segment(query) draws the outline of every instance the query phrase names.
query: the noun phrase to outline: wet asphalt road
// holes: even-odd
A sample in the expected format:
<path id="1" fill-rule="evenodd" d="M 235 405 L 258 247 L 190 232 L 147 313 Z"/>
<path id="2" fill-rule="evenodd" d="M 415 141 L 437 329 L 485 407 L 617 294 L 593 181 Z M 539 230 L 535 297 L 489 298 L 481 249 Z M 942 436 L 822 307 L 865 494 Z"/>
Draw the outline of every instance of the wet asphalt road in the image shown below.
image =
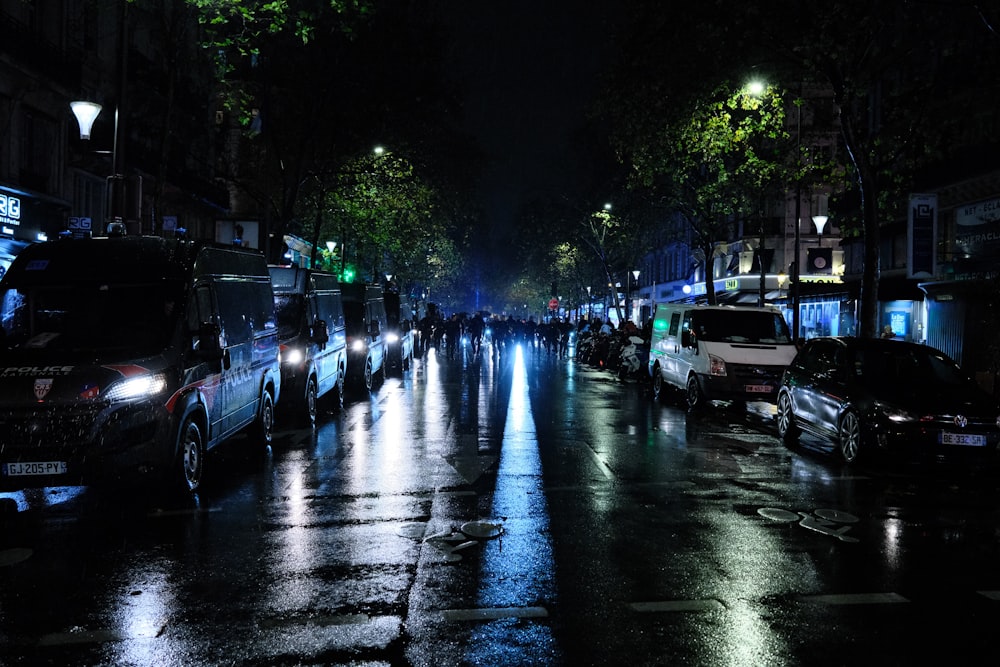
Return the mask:
<path id="1" fill-rule="evenodd" d="M 541 351 L 524 350 L 499 357 L 447 359 L 432 352 L 401 378 L 390 376 L 376 392 L 323 419 L 315 431 L 281 429 L 267 458 L 248 456 L 237 439 L 210 455 L 208 488 L 187 502 L 69 487 L 5 495 L 20 507 L 0 520 L 0 665 L 830 665 L 992 662 L 1000 613 L 1000 483 L 996 467 L 920 462 L 886 468 L 844 468 L 816 447 L 790 453 L 778 442 L 765 405 L 741 413 L 719 405 L 693 416 L 676 405 L 653 404 L 637 385 Z"/>

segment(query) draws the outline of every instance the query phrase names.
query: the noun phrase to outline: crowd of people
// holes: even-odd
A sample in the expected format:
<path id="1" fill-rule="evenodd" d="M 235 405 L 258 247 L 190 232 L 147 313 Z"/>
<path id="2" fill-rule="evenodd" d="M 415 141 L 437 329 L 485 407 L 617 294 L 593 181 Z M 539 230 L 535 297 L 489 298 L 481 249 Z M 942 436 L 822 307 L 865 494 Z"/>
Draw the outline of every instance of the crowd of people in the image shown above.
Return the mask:
<path id="1" fill-rule="evenodd" d="M 611 320 L 581 318 L 576 324 L 569 317 L 561 318 L 556 315 L 539 322 L 530 316 L 526 319 L 517 319 L 512 315 L 505 317 L 499 315 L 458 313 L 446 317 L 432 309 L 418 323 L 419 336 L 418 353 L 421 357 L 431 348 L 445 352 L 450 358 L 460 351 L 461 341 L 466 340 L 473 355 L 478 354 L 484 342 L 491 344 L 495 355 L 499 353 L 509 344 L 523 343 L 564 359 L 569 353 L 571 339 L 587 336 L 593 331 L 610 337 L 616 329 Z M 627 336 L 639 336 L 648 341 L 651 321 L 642 330 L 630 321 L 625 321 L 619 329 Z"/>

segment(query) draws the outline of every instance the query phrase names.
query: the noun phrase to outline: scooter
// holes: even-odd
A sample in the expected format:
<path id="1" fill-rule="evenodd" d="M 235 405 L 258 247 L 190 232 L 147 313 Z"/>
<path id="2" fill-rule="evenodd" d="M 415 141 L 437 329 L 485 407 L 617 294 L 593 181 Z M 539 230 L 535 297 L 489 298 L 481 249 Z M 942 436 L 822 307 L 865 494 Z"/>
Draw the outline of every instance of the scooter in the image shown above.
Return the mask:
<path id="1" fill-rule="evenodd" d="M 641 373 L 645 370 L 644 349 L 645 340 L 638 336 L 633 335 L 628 337 L 628 341 L 622 349 L 620 357 L 621 361 L 618 371 L 618 377 L 621 379 L 631 378 L 638 379 Z"/>

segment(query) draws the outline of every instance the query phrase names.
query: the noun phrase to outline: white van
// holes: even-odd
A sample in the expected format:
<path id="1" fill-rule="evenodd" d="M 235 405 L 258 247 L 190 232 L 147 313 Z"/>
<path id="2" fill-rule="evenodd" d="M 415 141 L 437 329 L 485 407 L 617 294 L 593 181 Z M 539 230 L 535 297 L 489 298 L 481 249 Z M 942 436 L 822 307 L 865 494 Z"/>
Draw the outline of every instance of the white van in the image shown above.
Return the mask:
<path id="1" fill-rule="evenodd" d="M 658 400 L 664 397 L 664 384 L 685 391 L 689 408 L 698 408 L 710 400 L 775 402 L 784 369 L 789 365 L 797 350 L 782 314 L 776 310 L 765 308 L 679 304 L 658 304 L 654 316 L 651 340 L 649 366 L 654 395 Z"/>

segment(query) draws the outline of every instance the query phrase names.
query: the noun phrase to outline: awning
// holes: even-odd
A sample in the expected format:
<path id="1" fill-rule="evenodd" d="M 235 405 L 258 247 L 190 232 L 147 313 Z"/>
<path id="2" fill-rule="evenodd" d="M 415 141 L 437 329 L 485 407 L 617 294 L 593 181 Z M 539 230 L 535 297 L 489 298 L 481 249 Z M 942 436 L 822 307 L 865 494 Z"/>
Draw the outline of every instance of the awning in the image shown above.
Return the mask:
<path id="1" fill-rule="evenodd" d="M 731 292 L 724 292 L 716 294 L 717 303 L 721 305 L 757 305 L 759 302 L 759 291 L 735 291 Z"/>

